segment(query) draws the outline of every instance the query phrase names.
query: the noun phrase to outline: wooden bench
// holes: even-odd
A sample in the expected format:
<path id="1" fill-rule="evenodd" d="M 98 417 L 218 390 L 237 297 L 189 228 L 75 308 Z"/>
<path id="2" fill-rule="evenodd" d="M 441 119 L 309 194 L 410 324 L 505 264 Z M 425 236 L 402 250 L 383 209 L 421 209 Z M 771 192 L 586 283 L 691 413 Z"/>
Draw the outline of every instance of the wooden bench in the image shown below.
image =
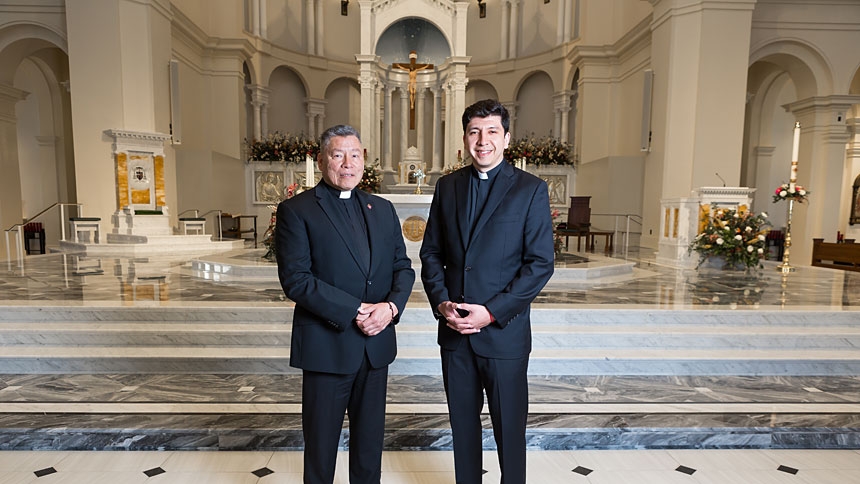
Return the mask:
<path id="1" fill-rule="evenodd" d="M 582 238 L 586 238 L 586 249 L 588 249 L 589 243 L 589 231 L 576 228 L 572 229 L 562 227 L 554 229 L 556 234 L 565 238 L 565 246 L 567 247 L 569 244 L 569 237 L 573 236 L 577 238 L 577 252 L 581 251 L 581 242 Z"/>
<path id="2" fill-rule="evenodd" d="M 824 239 L 817 238 L 813 239 L 812 266 L 824 267 L 842 270 L 860 272 L 860 244 L 855 244 L 853 239 L 846 239 L 845 243 L 827 243 L 823 241 Z"/>
<path id="3" fill-rule="evenodd" d="M 590 243 L 589 251 L 594 252 L 595 250 L 595 240 L 597 236 L 604 236 L 605 239 L 604 250 L 605 253 L 612 253 L 613 250 L 614 232 L 608 231 L 593 230 L 588 232 Z"/>

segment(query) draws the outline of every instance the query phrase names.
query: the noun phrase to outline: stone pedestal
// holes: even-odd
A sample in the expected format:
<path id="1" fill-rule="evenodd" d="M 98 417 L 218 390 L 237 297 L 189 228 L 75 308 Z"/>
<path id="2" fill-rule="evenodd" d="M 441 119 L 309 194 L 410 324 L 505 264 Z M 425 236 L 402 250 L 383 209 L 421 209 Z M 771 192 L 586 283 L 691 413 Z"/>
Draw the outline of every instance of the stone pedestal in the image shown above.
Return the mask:
<path id="1" fill-rule="evenodd" d="M 714 208 L 729 208 L 750 207 L 752 200 L 752 196 L 756 189 L 744 187 L 701 187 L 692 191 L 690 197 L 661 199 L 661 223 L 657 259 L 658 263 L 688 268 L 695 267 L 699 259 L 698 254 L 688 252 L 689 245 L 698 233 L 701 219 L 709 215 Z"/>

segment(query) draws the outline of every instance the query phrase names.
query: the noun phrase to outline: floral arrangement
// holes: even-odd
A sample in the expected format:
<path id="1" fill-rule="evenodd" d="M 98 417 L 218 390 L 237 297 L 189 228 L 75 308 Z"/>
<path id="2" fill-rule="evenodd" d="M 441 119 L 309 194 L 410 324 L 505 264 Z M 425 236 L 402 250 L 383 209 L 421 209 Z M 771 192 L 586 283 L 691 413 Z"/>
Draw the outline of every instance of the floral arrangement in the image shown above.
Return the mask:
<path id="1" fill-rule="evenodd" d="M 800 185 L 795 184 L 793 188 L 787 183 L 783 183 L 776 188 L 773 197 L 773 203 L 786 200 L 793 200 L 799 203 L 802 203 L 808 200 L 808 196 L 811 192 L 808 191 Z"/>
<path id="2" fill-rule="evenodd" d="M 443 176 L 454 172 L 466 166 L 467 166 L 466 163 L 461 160 L 460 160 L 455 164 L 451 165 L 443 169 L 442 174 Z"/>
<path id="3" fill-rule="evenodd" d="M 296 135 L 284 134 L 276 131 L 267 135 L 260 140 L 255 139 L 249 140 L 245 138 L 245 144 L 248 161 L 281 161 L 289 163 L 304 163 L 308 154 L 315 160 L 319 152 L 319 141 L 303 134 Z"/>
<path id="4" fill-rule="evenodd" d="M 356 187 L 369 193 L 379 193 L 382 181 L 382 174 L 379 168 L 379 159 L 377 158 L 373 164 L 365 164 L 362 179 Z"/>
<path id="5" fill-rule="evenodd" d="M 699 253 L 700 259 L 697 268 L 706 260 L 711 257 L 718 257 L 724 259 L 724 268 L 731 268 L 741 265 L 748 269 L 756 267 L 762 268 L 761 260 L 767 255 L 765 238 L 770 223 L 767 219 L 767 214 L 763 212 L 757 215 L 741 208 L 737 210 L 726 208 L 717 208 L 705 218 L 703 228 L 690 245 L 688 251 L 695 251 Z"/>
<path id="6" fill-rule="evenodd" d="M 572 156 L 572 146 L 571 144 L 549 136 L 537 139 L 532 136 L 531 137 L 511 140 L 505 153 L 508 160 L 518 160 L 524 157 L 527 164 L 540 165 L 567 165 L 574 164 L 574 160 Z"/>
<path id="7" fill-rule="evenodd" d="M 264 260 L 274 261 L 275 257 L 275 228 L 277 216 L 277 205 L 269 205 L 268 207 L 271 211 L 270 223 L 263 235 L 262 243 L 267 250 L 263 257 Z M 284 195 L 284 200 L 291 198 L 295 195 L 298 188 L 298 183 L 293 183 L 286 187 Z"/>

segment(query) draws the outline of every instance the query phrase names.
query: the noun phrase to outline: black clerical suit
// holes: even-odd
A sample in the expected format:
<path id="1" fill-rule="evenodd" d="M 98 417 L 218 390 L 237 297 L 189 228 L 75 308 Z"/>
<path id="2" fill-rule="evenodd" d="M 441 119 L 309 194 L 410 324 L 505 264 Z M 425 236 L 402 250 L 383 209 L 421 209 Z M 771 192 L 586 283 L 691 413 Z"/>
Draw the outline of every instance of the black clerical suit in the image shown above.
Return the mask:
<path id="1" fill-rule="evenodd" d="M 489 172 L 490 180 L 478 181 L 476 172 L 471 165 L 443 177 L 437 182 L 421 250 L 422 280 L 432 309 L 438 320 L 438 342 L 441 347 L 443 370 L 453 437 L 457 483 L 481 483 L 481 431 L 480 412 L 486 390 L 502 473 L 502 482 L 525 482 L 525 429 L 528 410 L 527 365 L 531 349 L 530 304 L 552 275 L 554 261 L 553 238 L 547 185 L 543 180 L 503 162 Z M 475 334 L 464 335 L 448 327 L 437 307 L 444 301 L 484 305 L 495 320 Z M 483 206 L 475 206 L 476 182 L 490 184 Z"/>
<path id="2" fill-rule="evenodd" d="M 355 188 L 349 200 L 339 200 L 338 191 L 321 181 L 316 187 L 279 204 L 276 225 L 276 251 L 280 281 L 287 297 L 295 302 L 291 343 L 290 366 L 303 369 L 303 430 L 305 438 L 305 482 L 333 482 L 337 449 L 344 413 L 348 412 L 350 424 L 350 483 L 379 481 L 384 423 L 387 368 L 396 356 L 395 324 L 402 313 L 412 289 L 415 275 L 406 252 L 397 215 L 391 202 Z M 361 303 L 376 303 L 391 301 L 398 309 L 397 318 L 376 336 L 366 336 L 354 321 Z M 357 222 L 350 218 L 350 212 L 363 217 Z M 371 375 L 365 380 L 353 378 L 357 375 Z"/>

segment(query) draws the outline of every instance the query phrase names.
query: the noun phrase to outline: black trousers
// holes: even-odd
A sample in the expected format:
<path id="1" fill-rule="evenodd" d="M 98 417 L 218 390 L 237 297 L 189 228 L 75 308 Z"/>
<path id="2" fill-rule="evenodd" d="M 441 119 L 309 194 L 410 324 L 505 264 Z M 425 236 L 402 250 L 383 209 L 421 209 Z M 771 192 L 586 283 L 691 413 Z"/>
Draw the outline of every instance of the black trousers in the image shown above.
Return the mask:
<path id="1" fill-rule="evenodd" d="M 455 351 L 441 350 L 441 357 L 444 382 L 448 405 L 450 424 L 452 429 L 456 482 L 460 484 L 480 484 L 482 475 L 482 437 L 481 412 L 486 394 L 500 466 L 502 484 L 526 484 L 526 444 L 525 435 L 528 412 L 528 383 L 527 379 L 528 357 L 517 359 L 497 359 L 480 357 L 474 353 L 467 337 Z"/>
<path id="2" fill-rule="evenodd" d="M 346 375 L 303 371 L 302 408 L 302 419 L 304 443 L 304 484 L 331 484 L 334 479 L 338 446 L 345 412 L 349 418 L 349 483 L 354 484 L 380 484 L 385 418 L 385 407 L 388 367 L 372 368 L 366 356 L 357 373 Z"/>

